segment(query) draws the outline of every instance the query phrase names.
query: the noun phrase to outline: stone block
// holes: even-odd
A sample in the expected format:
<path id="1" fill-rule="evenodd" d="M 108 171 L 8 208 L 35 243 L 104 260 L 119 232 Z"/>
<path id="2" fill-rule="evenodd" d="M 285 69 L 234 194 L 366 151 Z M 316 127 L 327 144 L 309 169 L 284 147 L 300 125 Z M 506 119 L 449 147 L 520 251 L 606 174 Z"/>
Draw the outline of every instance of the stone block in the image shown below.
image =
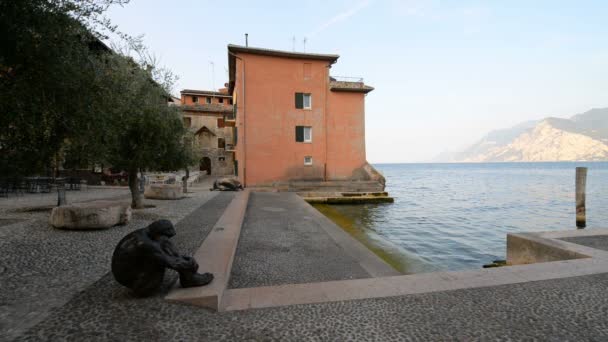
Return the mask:
<path id="1" fill-rule="evenodd" d="M 150 199 L 173 200 L 181 199 L 183 196 L 183 189 L 182 184 L 151 184 L 147 186 L 144 192 L 144 197 Z"/>
<path id="2" fill-rule="evenodd" d="M 52 208 L 50 219 L 50 224 L 56 228 L 73 229 L 102 229 L 109 228 L 116 225 L 126 224 L 131 219 L 131 210 L 130 203 L 110 201 L 94 201 L 92 202 L 80 203 Z"/>

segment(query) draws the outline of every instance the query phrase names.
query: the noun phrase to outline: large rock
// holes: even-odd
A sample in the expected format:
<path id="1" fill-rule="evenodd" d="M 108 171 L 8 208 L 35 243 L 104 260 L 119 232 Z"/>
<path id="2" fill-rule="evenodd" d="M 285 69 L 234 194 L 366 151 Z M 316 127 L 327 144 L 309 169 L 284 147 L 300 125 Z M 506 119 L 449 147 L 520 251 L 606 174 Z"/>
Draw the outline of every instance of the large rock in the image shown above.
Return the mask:
<path id="1" fill-rule="evenodd" d="M 183 189 L 181 184 L 151 184 L 146 187 L 144 194 L 144 198 L 155 199 L 170 200 L 174 200 L 179 199 L 183 197 Z"/>
<path id="2" fill-rule="evenodd" d="M 94 201 L 92 202 L 80 203 L 52 208 L 50 219 L 50 224 L 56 228 L 73 229 L 100 229 L 109 228 L 116 225 L 126 224 L 131 219 L 131 210 L 130 203 L 110 201 Z"/>

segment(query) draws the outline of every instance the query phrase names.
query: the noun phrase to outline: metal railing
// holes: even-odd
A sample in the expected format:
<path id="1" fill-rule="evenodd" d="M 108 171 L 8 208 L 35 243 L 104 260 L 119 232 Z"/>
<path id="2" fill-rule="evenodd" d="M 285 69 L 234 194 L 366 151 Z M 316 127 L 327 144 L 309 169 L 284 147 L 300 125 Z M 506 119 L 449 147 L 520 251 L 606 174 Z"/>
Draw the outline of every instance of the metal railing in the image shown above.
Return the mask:
<path id="1" fill-rule="evenodd" d="M 350 82 L 363 83 L 364 81 L 365 80 L 361 77 L 357 77 L 339 76 L 329 76 L 336 81 L 341 82 Z"/>

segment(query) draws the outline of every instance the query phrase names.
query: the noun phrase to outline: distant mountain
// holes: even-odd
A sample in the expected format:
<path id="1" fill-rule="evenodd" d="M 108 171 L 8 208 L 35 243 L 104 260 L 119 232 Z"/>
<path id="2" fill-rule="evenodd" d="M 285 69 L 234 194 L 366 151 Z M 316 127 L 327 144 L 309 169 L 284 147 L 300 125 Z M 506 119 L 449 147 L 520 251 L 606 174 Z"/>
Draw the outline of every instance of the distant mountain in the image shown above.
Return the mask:
<path id="1" fill-rule="evenodd" d="M 443 153 L 434 160 L 448 162 L 506 162 L 529 161 L 608 161 L 608 108 L 590 110 L 581 114 L 575 115 L 569 119 L 549 117 L 539 121 L 529 121 L 507 129 L 492 131 L 479 141 L 463 151 L 449 154 Z"/>

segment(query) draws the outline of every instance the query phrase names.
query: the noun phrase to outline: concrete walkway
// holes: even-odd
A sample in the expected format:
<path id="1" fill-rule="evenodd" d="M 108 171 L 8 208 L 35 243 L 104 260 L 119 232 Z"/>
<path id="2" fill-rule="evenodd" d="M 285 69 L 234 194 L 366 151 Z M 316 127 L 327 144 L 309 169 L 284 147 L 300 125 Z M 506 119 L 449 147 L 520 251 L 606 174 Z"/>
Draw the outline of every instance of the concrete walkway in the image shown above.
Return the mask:
<path id="1" fill-rule="evenodd" d="M 302 198 L 293 193 L 277 193 L 255 192 L 250 195 L 249 203 L 243 225 L 230 280 L 229 288 L 243 288 L 274 285 L 306 283 L 334 280 L 355 279 L 399 274 L 370 251 L 305 202 Z"/>

